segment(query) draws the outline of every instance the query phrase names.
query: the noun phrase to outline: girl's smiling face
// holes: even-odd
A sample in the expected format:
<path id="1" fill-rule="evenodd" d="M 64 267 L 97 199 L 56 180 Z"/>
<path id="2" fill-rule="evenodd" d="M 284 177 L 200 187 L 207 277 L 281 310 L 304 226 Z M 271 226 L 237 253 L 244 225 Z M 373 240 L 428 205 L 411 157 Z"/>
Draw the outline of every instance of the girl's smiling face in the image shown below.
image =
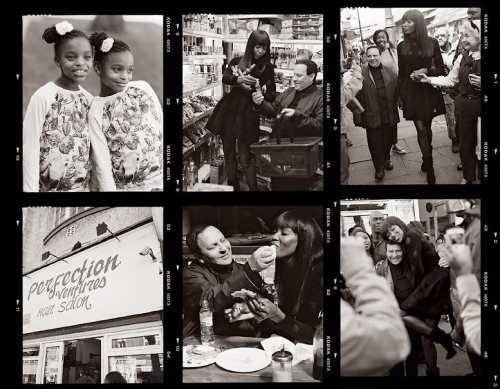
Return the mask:
<path id="1" fill-rule="evenodd" d="M 276 254 L 276 258 L 282 258 L 292 256 L 295 252 L 297 247 L 298 241 L 298 236 L 291 228 L 285 227 L 287 228 L 280 228 L 272 235 L 271 244 L 277 246 Z"/>
<path id="2" fill-rule="evenodd" d="M 103 91 L 105 96 L 109 96 L 116 93 L 121 92 L 127 87 L 128 83 L 132 80 L 132 76 L 134 64 L 134 59 L 132 54 L 129 50 L 116 53 L 110 53 L 100 66 L 96 66 L 96 72 L 100 75 L 101 81 L 101 91 Z"/>
<path id="3" fill-rule="evenodd" d="M 389 228 L 389 229 L 386 235 L 386 238 L 391 241 L 395 242 L 400 243 L 403 241 L 404 231 L 398 225 L 394 225 Z"/>
<path id="4" fill-rule="evenodd" d="M 57 56 L 54 58 L 57 66 L 61 68 L 62 73 L 61 80 L 64 85 L 69 86 L 76 86 L 85 80 L 89 71 L 92 67 L 93 61 L 92 50 L 89 40 L 83 37 L 76 37 L 65 42 L 61 47 Z"/>

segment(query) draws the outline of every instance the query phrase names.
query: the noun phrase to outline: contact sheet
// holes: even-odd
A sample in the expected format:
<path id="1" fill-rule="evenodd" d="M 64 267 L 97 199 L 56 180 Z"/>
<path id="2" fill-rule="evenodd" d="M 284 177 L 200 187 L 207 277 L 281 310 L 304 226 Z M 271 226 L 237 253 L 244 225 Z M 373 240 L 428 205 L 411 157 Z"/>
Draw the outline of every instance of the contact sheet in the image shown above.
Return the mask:
<path id="1" fill-rule="evenodd" d="M 362 27 L 357 7 L 289 6 L 291 14 L 259 13 L 240 5 L 180 5 L 176 12 L 151 3 L 141 11 L 123 11 L 123 29 L 109 34 L 127 41 L 135 51 L 132 80 L 146 80 L 159 98 L 163 126 L 160 150 L 142 122 L 131 130 L 122 119 L 139 113 L 156 115 L 143 103 L 119 113 L 115 130 L 125 132 L 121 142 L 109 140 L 115 180 L 126 187 L 130 170 L 121 148 L 128 146 L 135 152 L 133 184 L 141 189 L 143 178 L 159 164 L 163 173 L 163 190 L 86 193 L 30 193 L 23 191 L 23 161 L 27 156 L 22 127 L 32 92 L 60 71 L 57 59 L 49 65 L 55 50 L 31 30 L 46 21 L 71 20 L 77 27 L 90 33 L 94 17 L 62 6 L 41 5 L 28 10 L 15 9 L 8 47 L 15 55 L 8 65 L 7 86 L 23 111 L 11 110 L 7 145 L 8 175 L 13 177 L 15 205 L 7 205 L 7 241 L 16 248 L 6 271 L 15 279 L 9 285 L 9 349 L 14 355 L 10 380 L 13 385 L 55 383 L 69 386 L 81 375 L 94 375 L 102 383 L 109 370 L 125 372 L 129 382 L 182 385 L 223 382 L 271 385 L 276 364 L 270 360 L 279 343 L 269 346 L 276 335 L 283 349 L 296 353 L 291 369 L 292 384 L 331 386 L 347 389 L 410 388 L 495 388 L 500 386 L 500 271 L 499 260 L 500 206 L 497 201 L 500 179 L 498 17 L 491 6 L 480 3 L 481 13 L 481 100 L 478 177 L 472 186 L 455 183 L 460 154 L 451 151 L 444 115 L 433 120 L 436 185 L 427 186 L 426 175 L 420 171 L 422 161 L 415 127 L 398 127 L 407 155 L 391 154 L 396 169 L 387 169 L 384 180 L 373 180 L 372 158 L 364 129 L 351 127 L 355 147 L 347 147 L 351 185 L 342 185 L 341 142 L 345 142 L 341 102 L 346 29 L 360 48 L 371 44 L 370 37 L 379 26 L 372 20 Z M 457 354 L 448 361 L 444 347 L 435 341 L 438 376 L 428 377 L 422 352 L 414 366 L 419 376 L 399 376 L 395 373 L 370 374 L 371 368 L 404 348 L 404 343 L 387 345 L 380 335 L 378 350 L 360 336 L 358 361 L 373 354 L 373 365 L 352 374 L 343 374 L 343 321 L 341 305 L 350 283 L 341 268 L 341 242 L 359 225 L 374 243 L 373 212 L 422 225 L 422 235 L 433 247 L 447 228 L 468 226 L 466 213 L 475 207 L 478 232 L 472 246 L 480 245 L 478 280 L 480 292 L 480 355 L 470 355 L 465 344 L 454 346 Z M 291 161 L 271 162 L 271 150 L 256 147 L 250 155 L 256 172 L 255 187 L 245 166 L 244 146 L 236 146 L 236 183 L 231 180 L 229 139 L 204 128 L 219 102 L 232 89 L 222 81 L 225 68 L 231 59 L 244 52 L 249 34 L 260 27 L 268 32 L 277 100 L 308 76 L 293 66 L 302 54 L 314 62 L 321 77 L 313 80 L 322 95 L 320 130 L 306 147 L 300 144 L 300 127 L 279 141 L 295 153 Z M 209 362 L 185 368 L 183 348 L 197 354 L 200 332 L 197 309 L 203 295 L 214 300 L 214 325 L 222 329 Z M 225 309 L 234 308 L 231 293 L 245 288 L 259 294 L 264 313 L 248 311 L 247 321 L 233 323 Z M 80 293 L 58 319 L 50 311 L 52 278 L 66 308 L 70 303 L 61 287 L 79 286 Z M 258 114 L 259 144 L 274 141 L 281 116 Z M 216 355 L 242 348 L 265 350 L 266 362 L 249 352 L 230 355 L 218 365 Z M 433 323 L 449 335 L 455 326 L 451 308 Z M 286 102 L 297 111 L 293 120 L 315 121 L 317 116 L 299 111 L 300 98 Z M 314 330 L 323 323 L 323 357 L 318 361 L 318 346 L 313 346 Z M 97 96 L 100 83 L 92 67 L 84 86 Z M 450 24 L 461 20 L 463 8 L 449 8 Z M 394 8 L 394 27 L 401 28 L 403 10 Z M 271 245 L 274 255 L 267 264 L 261 247 Z M 44 56 L 25 50 L 43 44 Z M 348 7 L 352 26 L 346 28 L 343 11 Z M 69 158 L 79 166 L 84 149 Z M 47 142 L 52 147 L 68 141 L 54 137 Z M 101 16 L 112 16 L 110 7 L 102 5 Z M 322 363 L 322 380 L 312 373 Z M 236 367 L 243 360 L 256 369 Z M 234 34 L 228 39 L 223 29 L 232 27 Z M 398 332 L 387 327 L 387 337 Z M 81 320 L 70 315 L 82 311 Z M 307 168 L 292 165 L 306 161 Z M 161 41 L 162 56 L 155 51 Z M 46 128 L 57 129 L 56 120 Z M 190 160 L 197 170 L 188 171 Z M 254 100 L 249 109 L 259 109 Z M 298 170 L 283 178 L 294 167 Z"/>

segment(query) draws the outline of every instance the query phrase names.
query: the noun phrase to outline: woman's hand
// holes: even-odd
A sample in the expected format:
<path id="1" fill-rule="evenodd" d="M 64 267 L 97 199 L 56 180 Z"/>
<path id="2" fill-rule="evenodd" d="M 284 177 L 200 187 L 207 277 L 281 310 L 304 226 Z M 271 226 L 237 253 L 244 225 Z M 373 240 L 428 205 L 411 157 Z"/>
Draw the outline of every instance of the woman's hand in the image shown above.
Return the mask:
<path id="1" fill-rule="evenodd" d="M 237 321 L 241 321 L 255 318 L 254 316 L 250 311 L 247 304 L 238 302 L 233 305 L 233 308 L 224 309 L 224 317 L 229 319 L 229 322 L 232 323 Z"/>
<path id="2" fill-rule="evenodd" d="M 427 73 L 427 69 L 426 68 L 422 68 L 412 72 L 412 73 L 410 76 L 411 79 L 416 82 L 420 82 L 421 78 Z"/>
<path id="3" fill-rule="evenodd" d="M 448 262 L 445 257 L 440 257 L 438 264 L 440 267 L 449 268 L 449 266 Z"/>
<path id="4" fill-rule="evenodd" d="M 239 75 L 237 79 L 238 84 L 245 84 L 250 86 L 255 85 L 258 83 L 258 79 L 253 77 L 249 75 Z"/>
<path id="5" fill-rule="evenodd" d="M 254 318 L 259 322 L 268 318 L 277 323 L 281 322 L 285 318 L 285 314 L 281 311 L 279 307 L 269 300 L 269 299 L 261 297 L 261 298 L 249 300 L 247 304 L 249 309 L 253 314 Z"/>
<path id="6" fill-rule="evenodd" d="M 246 92 L 249 93 L 250 93 L 252 89 L 249 85 L 245 84 L 238 84 L 234 86 L 242 89 Z"/>

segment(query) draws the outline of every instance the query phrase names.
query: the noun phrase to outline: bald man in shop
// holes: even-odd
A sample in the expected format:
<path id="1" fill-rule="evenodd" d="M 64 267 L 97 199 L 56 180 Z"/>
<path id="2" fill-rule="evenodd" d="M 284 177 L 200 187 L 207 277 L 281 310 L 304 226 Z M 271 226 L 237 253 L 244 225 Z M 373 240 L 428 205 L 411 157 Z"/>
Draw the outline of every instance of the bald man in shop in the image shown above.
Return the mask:
<path id="1" fill-rule="evenodd" d="M 383 212 L 377 211 L 372 211 L 369 216 L 369 225 L 371 229 L 372 233 L 371 237 L 374 245 L 375 250 L 374 261 L 374 265 L 382 260 L 386 259 L 386 250 L 384 242 L 384 237 L 380 235 L 380 227 L 384 218 Z"/>

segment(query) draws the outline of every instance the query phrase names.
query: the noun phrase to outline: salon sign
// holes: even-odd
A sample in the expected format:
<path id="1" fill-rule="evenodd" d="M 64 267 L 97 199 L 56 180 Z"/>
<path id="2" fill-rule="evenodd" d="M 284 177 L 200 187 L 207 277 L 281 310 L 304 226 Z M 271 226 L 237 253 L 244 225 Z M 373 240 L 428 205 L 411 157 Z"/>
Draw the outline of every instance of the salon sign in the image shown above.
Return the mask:
<path id="1" fill-rule="evenodd" d="M 23 277 L 23 334 L 94 322 L 161 310 L 163 309 L 163 279 L 159 269 L 161 256 L 157 233 L 152 223 L 137 228 L 127 233 L 114 238 L 64 259 L 68 262 L 60 261 Z M 140 254 L 146 246 L 150 246 L 157 261 L 153 262 L 152 256 Z"/>

